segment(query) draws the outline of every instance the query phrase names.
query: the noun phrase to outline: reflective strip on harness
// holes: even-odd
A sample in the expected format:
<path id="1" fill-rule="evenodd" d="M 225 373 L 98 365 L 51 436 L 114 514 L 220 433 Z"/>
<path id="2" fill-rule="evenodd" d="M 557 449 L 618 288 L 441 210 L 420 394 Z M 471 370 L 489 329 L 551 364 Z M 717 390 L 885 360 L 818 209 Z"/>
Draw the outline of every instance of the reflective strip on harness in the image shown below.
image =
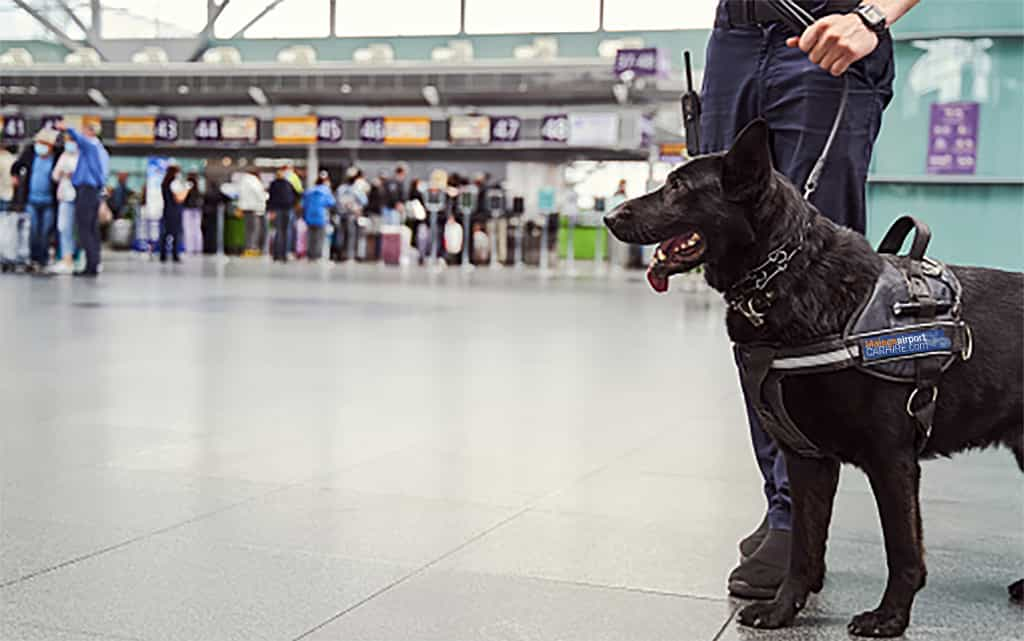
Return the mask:
<path id="1" fill-rule="evenodd" d="M 859 348 L 855 345 L 850 347 L 846 347 L 823 353 L 775 359 L 772 364 L 772 369 L 791 370 L 854 362 L 859 355 Z"/>

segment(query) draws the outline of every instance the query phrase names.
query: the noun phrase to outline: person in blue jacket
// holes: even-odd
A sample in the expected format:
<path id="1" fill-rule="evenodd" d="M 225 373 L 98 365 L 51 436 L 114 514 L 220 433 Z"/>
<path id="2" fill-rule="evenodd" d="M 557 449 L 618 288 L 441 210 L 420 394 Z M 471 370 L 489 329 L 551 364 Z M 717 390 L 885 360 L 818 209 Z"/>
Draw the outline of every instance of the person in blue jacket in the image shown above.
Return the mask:
<path id="1" fill-rule="evenodd" d="M 330 211 L 336 204 L 336 200 L 332 193 L 329 178 L 326 174 L 321 174 L 318 178 L 315 186 L 303 195 L 303 208 L 305 221 L 308 227 L 307 254 L 310 261 L 319 261 L 322 257 L 325 238 L 325 229 Z"/>
<path id="2" fill-rule="evenodd" d="M 79 242 L 86 255 L 86 267 L 80 272 L 76 272 L 75 276 L 94 277 L 98 276 L 101 259 L 101 243 L 98 214 L 103 190 L 109 174 L 109 155 L 98 136 L 98 127 L 91 123 L 85 123 L 81 132 L 67 126 L 61 121 L 56 126 L 58 130 L 67 132 L 78 145 L 79 153 L 79 161 L 71 180 L 76 191 L 75 212 L 75 221 Z"/>

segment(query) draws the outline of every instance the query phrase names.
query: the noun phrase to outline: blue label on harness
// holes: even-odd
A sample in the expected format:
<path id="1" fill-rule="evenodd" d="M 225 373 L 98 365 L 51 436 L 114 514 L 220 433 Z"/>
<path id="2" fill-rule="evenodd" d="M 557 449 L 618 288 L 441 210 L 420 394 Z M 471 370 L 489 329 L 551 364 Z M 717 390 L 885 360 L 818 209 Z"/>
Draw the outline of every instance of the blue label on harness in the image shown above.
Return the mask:
<path id="1" fill-rule="evenodd" d="M 936 352 L 949 352 L 952 346 L 952 341 L 940 327 L 881 335 L 861 340 L 861 355 L 864 362 L 869 362 L 895 358 L 908 357 Z"/>

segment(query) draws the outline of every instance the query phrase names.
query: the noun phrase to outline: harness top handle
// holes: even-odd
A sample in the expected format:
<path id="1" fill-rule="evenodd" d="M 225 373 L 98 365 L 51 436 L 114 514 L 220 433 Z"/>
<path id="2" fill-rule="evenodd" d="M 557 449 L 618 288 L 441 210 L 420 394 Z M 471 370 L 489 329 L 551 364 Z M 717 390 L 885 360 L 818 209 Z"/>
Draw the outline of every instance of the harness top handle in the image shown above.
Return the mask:
<path id="1" fill-rule="evenodd" d="M 909 255 L 911 259 L 919 261 L 923 260 L 931 237 L 931 231 L 927 224 L 911 216 L 903 216 L 895 221 L 885 235 L 878 247 L 878 253 L 887 254 L 897 254 L 901 248 L 907 236 L 911 231 L 915 232 Z"/>

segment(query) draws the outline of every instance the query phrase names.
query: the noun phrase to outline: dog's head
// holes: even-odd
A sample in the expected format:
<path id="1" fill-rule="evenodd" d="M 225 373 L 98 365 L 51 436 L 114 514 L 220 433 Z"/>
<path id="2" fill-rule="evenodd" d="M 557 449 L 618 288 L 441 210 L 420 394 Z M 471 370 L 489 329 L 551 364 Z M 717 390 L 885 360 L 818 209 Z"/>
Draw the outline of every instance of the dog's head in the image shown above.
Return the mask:
<path id="1" fill-rule="evenodd" d="M 672 171 L 663 187 L 644 196 L 625 202 L 605 217 L 605 223 L 614 235 L 624 242 L 636 244 L 660 243 L 648 270 L 648 281 L 657 292 L 668 290 L 668 279 L 673 275 L 689 271 L 707 262 L 709 266 L 708 278 L 713 287 L 727 286 L 737 275 L 721 273 L 713 275 L 711 270 L 734 272 L 743 261 L 734 259 L 750 254 L 757 240 L 754 215 L 757 205 L 771 185 L 773 179 L 768 126 L 763 120 L 755 120 L 741 132 L 728 152 L 699 156 Z"/>

